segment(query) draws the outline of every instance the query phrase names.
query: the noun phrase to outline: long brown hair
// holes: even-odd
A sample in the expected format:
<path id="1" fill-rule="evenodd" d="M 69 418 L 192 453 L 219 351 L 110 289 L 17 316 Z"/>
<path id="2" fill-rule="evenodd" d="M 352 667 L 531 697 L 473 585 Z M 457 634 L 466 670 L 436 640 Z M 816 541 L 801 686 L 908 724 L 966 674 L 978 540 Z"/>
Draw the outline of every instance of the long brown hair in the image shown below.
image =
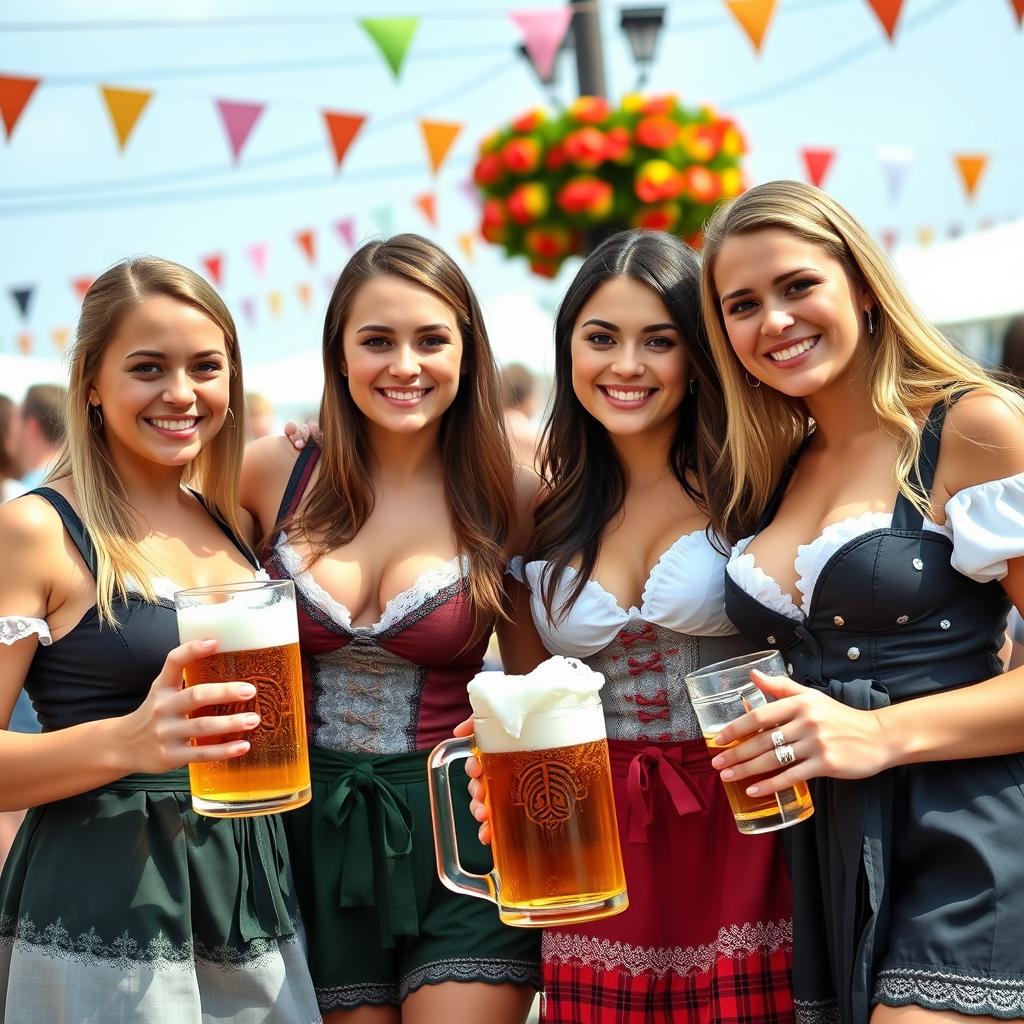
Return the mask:
<path id="1" fill-rule="evenodd" d="M 497 373 L 479 305 L 466 277 L 447 253 L 421 235 L 405 234 L 366 244 L 354 253 L 339 277 L 329 303 L 323 334 L 324 387 L 320 411 L 322 453 L 319 470 L 300 510 L 281 526 L 298 531 L 312 548 L 312 562 L 354 539 L 373 511 L 372 456 L 365 417 L 357 407 L 342 375 L 344 327 L 356 292 L 369 279 L 383 274 L 398 277 L 433 293 L 454 312 L 463 342 L 462 374 L 455 400 L 442 417 L 439 442 L 443 466 L 445 497 L 459 554 L 468 560 L 468 591 L 479 636 L 486 632 L 502 607 L 503 548 L 515 513 L 512 460 L 503 425 Z"/>
<path id="2" fill-rule="evenodd" d="M 16 479 L 21 475 L 11 448 L 15 408 L 14 402 L 7 395 L 0 395 L 0 486 L 8 480 Z"/>

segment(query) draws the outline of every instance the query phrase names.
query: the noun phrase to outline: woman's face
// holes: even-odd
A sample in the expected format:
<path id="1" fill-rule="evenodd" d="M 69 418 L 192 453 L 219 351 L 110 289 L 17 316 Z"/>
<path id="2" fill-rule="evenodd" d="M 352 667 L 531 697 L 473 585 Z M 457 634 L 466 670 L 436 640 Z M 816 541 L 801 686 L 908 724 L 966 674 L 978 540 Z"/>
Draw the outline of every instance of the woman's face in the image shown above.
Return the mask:
<path id="1" fill-rule="evenodd" d="M 714 266 L 714 283 L 726 332 L 735 354 L 746 371 L 767 385 L 793 398 L 806 398 L 847 376 L 868 342 L 864 314 L 872 304 L 866 289 L 852 283 L 841 265 L 821 247 L 779 228 L 728 237 L 722 246 Z"/>
<path id="2" fill-rule="evenodd" d="M 457 397 L 464 348 L 455 312 L 433 292 L 395 275 L 380 274 L 365 282 L 354 294 L 344 328 L 342 373 L 346 375 L 350 393 L 356 406 L 370 422 L 392 433 L 413 433 L 432 423 L 438 423 Z"/>
<path id="3" fill-rule="evenodd" d="M 689 361 L 682 337 L 660 297 L 648 287 L 631 278 L 622 276 L 610 279 L 595 290 L 580 310 L 571 338 L 572 386 L 582 406 L 614 436 L 674 433 L 677 412 L 686 395 L 689 379 Z"/>
<path id="4" fill-rule="evenodd" d="M 101 408 L 104 434 L 112 451 L 144 462 L 166 467 L 184 467 L 216 436 L 226 421 L 230 396 L 230 365 L 222 329 L 197 308 L 164 295 L 146 297 L 126 314 L 104 352 L 90 392 L 90 404 Z"/>

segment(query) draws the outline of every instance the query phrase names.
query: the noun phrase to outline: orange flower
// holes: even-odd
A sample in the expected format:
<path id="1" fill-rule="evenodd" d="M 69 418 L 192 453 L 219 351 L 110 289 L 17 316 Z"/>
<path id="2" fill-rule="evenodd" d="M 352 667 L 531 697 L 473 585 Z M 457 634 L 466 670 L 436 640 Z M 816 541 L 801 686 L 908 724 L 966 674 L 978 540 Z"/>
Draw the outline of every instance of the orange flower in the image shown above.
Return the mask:
<path id="1" fill-rule="evenodd" d="M 509 216 L 517 223 L 521 225 L 529 224 L 538 220 L 545 216 L 549 207 L 549 194 L 545 185 L 535 182 L 521 184 L 516 187 L 508 197 L 507 204 Z"/>
<path id="2" fill-rule="evenodd" d="M 496 153 L 485 153 L 477 162 L 474 169 L 474 181 L 478 186 L 486 187 L 495 183 L 503 176 L 504 170 L 501 157 Z"/>
<path id="3" fill-rule="evenodd" d="M 634 192 L 641 201 L 647 203 L 655 203 L 675 198 L 680 192 L 683 186 L 683 179 L 676 167 L 664 159 L 647 160 L 639 169 L 634 184 Z"/>
<path id="4" fill-rule="evenodd" d="M 502 149 L 501 156 L 505 168 L 511 173 L 518 176 L 530 175 L 539 167 L 541 158 L 541 147 L 537 140 L 531 137 L 514 137 L 508 141 Z"/>
<path id="5" fill-rule="evenodd" d="M 569 134 L 565 139 L 563 145 L 563 151 L 568 160 L 585 169 L 593 169 L 599 166 L 605 159 L 607 147 L 606 136 L 597 128 L 589 126 L 577 130 Z"/>
<path id="6" fill-rule="evenodd" d="M 665 94 L 660 96 L 654 96 L 647 99 L 642 106 L 642 113 L 649 115 L 667 115 L 673 113 L 677 108 L 677 98 L 672 94 Z"/>
<path id="7" fill-rule="evenodd" d="M 516 131 L 525 134 L 532 132 L 547 120 L 547 114 L 545 110 L 541 108 L 534 108 L 522 114 L 512 122 L 512 128 Z"/>
<path id="8" fill-rule="evenodd" d="M 676 122 L 667 117 L 659 115 L 643 117 L 636 126 L 635 137 L 637 143 L 652 149 L 666 149 L 677 141 L 679 129 Z"/>
<path id="9" fill-rule="evenodd" d="M 606 137 L 606 159 L 618 163 L 626 163 L 632 159 L 630 132 L 626 127 L 616 126 L 608 131 Z"/>
<path id="10" fill-rule="evenodd" d="M 708 204 L 713 203 L 721 197 L 722 191 L 722 182 L 716 173 L 701 165 L 690 165 L 683 174 L 683 191 L 699 203 Z"/>
<path id="11" fill-rule="evenodd" d="M 608 102 L 603 97 L 583 96 L 574 101 L 569 110 L 570 115 L 577 121 L 588 124 L 598 124 L 605 120 L 610 114 L 610 108 Z"/>
<path id="12" fill-rule="evenodd" d="M 718 124 L 688 124 L 681 127 L 679 131 L 679 141 L 684 150 L 693 160 L 705 163 L 713 159 L 717 154 L 722 144 L 722 130 Z"/>
<path id="13" fill-rule="evenodd" d="M 569 215 L 583 215 L 593 220 L 599 220 L 607 216 L 611 210 L 613 198 L 613 188 L 609 183 L 592 176 L 579 176 L 566 183 L 558 193 L 557 204 Z"/>
<path id="14" fill-rule="evenodd" d="M 652 230 L 662 230 L 667 231 L 673 229 L 679 218 L 679 207 L 673 203 L 664 203 L 639 210 L 634 216 L 632 222 L 634 227 Z"/>

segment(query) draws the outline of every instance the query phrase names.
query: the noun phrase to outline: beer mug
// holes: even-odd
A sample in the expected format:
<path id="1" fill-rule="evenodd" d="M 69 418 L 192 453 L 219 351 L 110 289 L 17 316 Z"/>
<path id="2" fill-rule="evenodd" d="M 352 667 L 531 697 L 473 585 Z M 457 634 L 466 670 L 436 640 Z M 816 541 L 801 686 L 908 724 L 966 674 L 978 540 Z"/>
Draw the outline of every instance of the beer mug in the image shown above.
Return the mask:
<path id="1" fill-rule="evenodd" d="M 761 651 L 705 666 L 685 677 L 692 703 L 711 756 L 715 756 L 719 750 L 738 746 L 739 740 L 718 747 L 713 740 L 730 722 L 767 703 L 765 696 L 751 680 L 751 671 L 756 670 L 770 676 L 787 676 L 787 671 L 778 651 Z M 782 764 L 778 768 L 767 774 L 748 777 L 737 781 L 722 780 L 739 832 L 746 834 L 758 834 L 788 827 L 810 817 L 814 810 L 807 784 L 801 781 L 777 793 L 750 797 L 746 792 L 747 787 L 779 773 Z"/>
<path id="2" fill-rule="evenodd" d="M 256 729 L 242 734 L 193 739 L 193 744 L 210 744 L 245 738 L 251 747 L 243 756 L 223 761 L 189 764 L 193 809 L 211 817 L 240 817 L 285 811 L 309 802 L 311 795 L 295 597 L 292 581 L 254 581 L 179 591 L 175 595 L 180 641 L 216 638 L 218 651 L 189 665 L 185 671 L 185 686 L 214 682 L 244 681 L 256 686 L 257 694 L 251 701 L 204 707 L 191 714 L 195 716 L 257 712 L 261 720 Z"/>
<path id="3" fill-rule="evenodd" d="M 474 713 L 474 738 L 443 740 L 429 756 L 429 778 L 439 879 L 450 889 L 496 902 L 501 920 L 508 925 L 541 927 L 587 921 L 620 913 L 628 904 L 616 819 L 603 711 L 598 692 L 604 678 L 574 659 L 553 658 L 526 677 L 512 677 L 494 672 L 480 673 L 468 686 Z M 448 765 L 473 753 L 481 762 L 490 817 L 494 870 L 486 875 L 469 874 L 460 864 Z M 456 786 L 456 799 L 469 800 L 465 786 Z"/>

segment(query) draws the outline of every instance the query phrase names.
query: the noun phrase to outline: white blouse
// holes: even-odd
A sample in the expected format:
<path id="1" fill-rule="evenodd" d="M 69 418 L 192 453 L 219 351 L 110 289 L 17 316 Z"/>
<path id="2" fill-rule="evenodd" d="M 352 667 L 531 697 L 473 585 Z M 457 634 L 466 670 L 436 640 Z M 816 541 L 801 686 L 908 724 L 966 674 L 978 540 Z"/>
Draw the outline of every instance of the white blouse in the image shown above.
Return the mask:
<path id="1" fill-rule="evenodd" d="M 1023 474 L 978 484 L 959 491 L 945 504 L 946 524 L 940 525 L 924 520 L 923 529 L 945 535 L 953 544 L 951 566 L 962 574 L 980 583 L 1003 579 L 1008 572 L 1007 561 L 1024 555 L 1024 478 Z M 811 543 L 798 546 L 794 564 L 797 575 L 796 586 L 801 595 L 800 606 L 745 552 L 754 537 L 745 538 L 733 547 L 727 569 L 730 576 L 742 589 L 762 605 L 799 622 L 807 616 L 820 572 L 835 552 L 858 536 L 891 526 L 892 513 L 869 511 L 827 526 Z"/>
<path id="2" fill-rule="evenodd" d="M 567 656 L 588 657 L 605 648 L 625 626 L 638 621 L 648 622 L 685 634 L 699 636 L 723 636 L 737 633 L 724 611 L 724 555 L 713 547 L 704 530 L 682 535 L 659 559 L 648 576 L 639 606 L 626 609 L 596 580 L 588 580 L 575 603 L 565 616 L 561 616 L 561 605 L 574 583 L 576 570 L 568 566 L 559 582 L 555 593 L 554 622 L 549 622 L 542 598 L 547 560 L 524 562 L 522 558 L 511 559 L 508 571 L 527 586 L 531 593 L 531 613 L 542 641 L 548 649 Z"/>

